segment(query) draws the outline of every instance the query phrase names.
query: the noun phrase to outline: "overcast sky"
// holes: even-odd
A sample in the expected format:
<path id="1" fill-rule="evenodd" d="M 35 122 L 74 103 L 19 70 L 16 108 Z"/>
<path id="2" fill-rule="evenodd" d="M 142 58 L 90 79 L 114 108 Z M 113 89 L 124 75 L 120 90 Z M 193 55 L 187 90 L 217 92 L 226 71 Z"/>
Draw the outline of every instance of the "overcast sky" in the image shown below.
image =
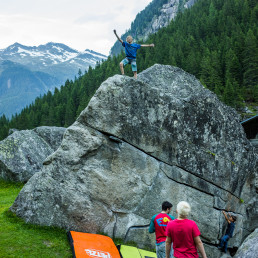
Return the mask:
<path id="1" fill-rule="evenodd" d="M 132 0 L 128 1 L 122 0 L 0 0 L 0 49 L 6 48 L 16 42 L 29 46 L 36 46 L 50 42 L 63 43 L 72 48 L 82 51 L 88 48 L 89 49 L 108 55 L 110 50 L 116 39 L 113 33 L 113 29 L 117 29 L 119 35 L 123 34 L 129 28 L 137 13 L 144 9 L 152 0 Z"/>

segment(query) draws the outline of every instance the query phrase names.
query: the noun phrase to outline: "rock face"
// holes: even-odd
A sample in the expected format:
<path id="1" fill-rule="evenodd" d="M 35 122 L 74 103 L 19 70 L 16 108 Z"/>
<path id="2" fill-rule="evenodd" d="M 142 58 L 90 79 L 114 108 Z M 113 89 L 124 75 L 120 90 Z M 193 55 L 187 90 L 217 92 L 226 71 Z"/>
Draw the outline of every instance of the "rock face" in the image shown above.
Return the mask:
<path id="1" fill-rule="evenodd" d="M 164 27 L 168 26 L 172 19 L 174 19 L 179 12 L 185 9 L 192 7 L 197 0 L 157 0 L 151 2 L 144 10 L 137 15 L 135 19 L 132 23 L 131 28 L 125 33 L 121 37 L 124 41 L 128 35 L 132 35 L 135 40 L 137 41 L 141 40 L 146 41 L 150 34 L 156 33 L 160 29 Z M 112 55 L 116 55 L 120 54 L 123 49 L 121 44 L 118 40 L 111 49 L 110 54 Z M 143 25 L 143 20 L 144 22 L 144 28 Z"/>
<path id="2" fill-rule="evenodd" d="M 6 180 L 26 182 L 33 175 L 37 172 L 42 168 L 44 159 L 55 151 L 61 143 L 65 129 L 66 128 L 54 127 L 45 127 L 39 127 L 32 130 L 15 131 L 4 140 L 0 142 L 0 177 Z"/>
<path id="3" fill-rule="evenodd" d="M 196 0 L 171 0 L 164 4 L 160 10 L 160 15 L 158 16 L 155 15 L 151 21 L 146 27 L 142 34 L 143 35 L 138 35 L 138 38 L 146 40 L 150 34 L 152 34 L 156 32 L 160 29 L 169 25 L 170 22 L 176 17 L 177 13 L 183 9 L 187 9 L 193 6 L 196 1 Z"/>
<path id="4" fill-rule="evenodd" d="M 240 247 L 237 252 L 234 258 L 251 258 L 258 257 L 258 227 L 253 233 L 249 235 Z"/>
<path id="5" fill-rule="evenodd" d="M 256 160 L 254 149 L 246 138 L 235 111 L 221 103 L 213 93 L 203 87 L 195 77 L 178 68 L 161 65 L 156 65 L 139 74 L 138 80 L 124 76 L 116 75 L 102 83 L 86 109 L 82 112 L 75 123 L 66 130 L 61 146 L 45 160 L 42 170 L 31 178 L 22 190 L 11 208 L 16 214 L 29 222 L 44 225 L 54 225 L 68 229 L 89 232 L 104 232 L 111 236 L 137 242 L 139 246 L 155 246 L 155 236 L 147 233 L 147 226 L 152 216 L 160 211 L 162 202 L 167 199 L 174 204 L 173 211 L 174 217 L 177 202 L 184 200 L 192 205 L 191 219 L 196 221 L 200 229 L 209 257 L 219 257 L 213 246 L 218 243 L 226 227 L 225 221 L 221 211 L 225 209 L 237 215 L 238 219 L 234 236 L 229 246 L 239 246 L 244 235 L 249 233 L 251 224 L 246 225 L 248 216 L 252 216 L 252 209 L 247 217 L 246 207 L 255 191 L 252 179 L 254 175 Z"/>

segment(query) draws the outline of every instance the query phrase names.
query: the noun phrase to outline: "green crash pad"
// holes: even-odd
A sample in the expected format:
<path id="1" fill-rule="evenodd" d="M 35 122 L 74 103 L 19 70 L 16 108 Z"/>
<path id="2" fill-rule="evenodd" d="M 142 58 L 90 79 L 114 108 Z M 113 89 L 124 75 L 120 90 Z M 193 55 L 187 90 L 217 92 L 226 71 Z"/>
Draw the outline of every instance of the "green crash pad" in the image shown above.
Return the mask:
<path id="1" fill-rule="evenodd" d="M 156 254 L 155 252 L 147 251 L 142 249 L 138 249 L 137 247 L 122 245 L 121 245 L 119 249 L 120 249 L 120 252 L 123 258 L 157 258 Z"/>

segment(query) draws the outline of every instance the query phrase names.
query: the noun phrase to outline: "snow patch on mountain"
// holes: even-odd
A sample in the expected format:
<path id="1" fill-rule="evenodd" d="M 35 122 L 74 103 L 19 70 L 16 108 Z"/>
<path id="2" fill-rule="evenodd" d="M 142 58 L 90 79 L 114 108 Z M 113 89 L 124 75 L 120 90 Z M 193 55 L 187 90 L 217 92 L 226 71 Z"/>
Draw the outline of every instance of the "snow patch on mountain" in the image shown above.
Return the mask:
<path id="1" fill-rule="evenodd" d="M 44 56 L 44 54 L 40 52 L 36 51 L 31 50 L 33 51 L 31 51 L 18 47 L 18 49 L 17 53 L 22 53 L 21 55 L 29 55 L 33 57 L 38 56 L 36 57 L 40 56 Z M 15 53 L 10 53 L 11 55 L 15 55 L 16 53 L 14 52 Z"/>
<path id="2" fill-rule="evenodd" d="M 105 60 L 108 57 L 106 56 L 88 49 L 84 51 L 78 51 L 67 46 L 63 44 L 50 42 L 45 45 L 35 46 L 31 47 L 22 45 L 18 43 L 13 44 L 5 49 L 0 49 L 0 59 L 13 61 L 25 65 L 29 65 L 33 63 L 33 65 L 37 64 L 37 69 L 41 66 L 56 65 L 70 61 L 68 62 L 71 64 L 78 64 L 78 62 L 82 65 L 95 65 L 97 61 Z"/>

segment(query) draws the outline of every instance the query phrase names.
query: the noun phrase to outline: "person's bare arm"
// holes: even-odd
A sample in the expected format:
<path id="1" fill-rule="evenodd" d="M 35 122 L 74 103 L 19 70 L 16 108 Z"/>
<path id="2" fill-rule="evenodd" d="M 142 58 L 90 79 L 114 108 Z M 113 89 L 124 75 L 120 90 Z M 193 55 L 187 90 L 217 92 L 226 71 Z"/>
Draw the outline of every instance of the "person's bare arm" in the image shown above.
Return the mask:
<path id="1" fill-rule="evenodd" d="M 194 238 L 194 241 L 197 248 L 201 254 L 202 256 L 202 258 L 207 258 L 204 248 L 203 244 L 200 238 L 200 236 L 198 236 Z"/>
<path id="2" fill-rule="evenodd" d="M 166 258 L 170 258 L 171 245 L 172 241 L 171 237 L 168 237 L 167 235 L 165 244 L 166 246 L 165 245 L 166 254 Z"/>
<path id="3" fill-rule="evenodd" d="M 152 43 L 153 44 L 142 44 L 141 47 L 152 47 L 156 46 Z"/>
<path id="4" fill-rule="evenodd" d="M 225 218 L 230 225 L 231 222 L 228 217 L 225 211 L 222 211 L 224 216 L 225 216 Z"/>
<path id="5" fill-rule="evenodd" d="M 113 30 L 114 33 L 118 40 L 122 43 L 123 43 L 123 40 L 117 35 L 116 30 Z"/>

